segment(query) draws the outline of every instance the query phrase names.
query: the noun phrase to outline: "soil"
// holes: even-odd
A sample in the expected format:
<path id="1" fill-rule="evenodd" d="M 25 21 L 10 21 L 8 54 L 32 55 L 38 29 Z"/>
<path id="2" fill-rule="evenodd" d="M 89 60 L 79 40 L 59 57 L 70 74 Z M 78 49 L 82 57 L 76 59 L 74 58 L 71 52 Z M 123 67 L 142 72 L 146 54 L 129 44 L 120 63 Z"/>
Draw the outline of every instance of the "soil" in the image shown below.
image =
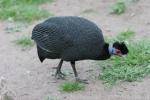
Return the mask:
<path id="1" fill-rule="evenodd" d="M 25 49 L 15 44 L 14 41 L 18 37 L 26 34 L 31 36 L 32 28 L 41 21 L 31 23 L 20 31 L 21 32 L 6 33 L 5 28 L 10 24 L 14 25 L 8 21 L 2 22 L 1 20 L 0 27 L 0 86 L 0 100 L 4 100 L 2 95 L 7 95 L 11 94 L 11 100 L 46 100 L 47 97 L 54 98 L 58 100 L 150 100 L 150 78 L 148 77 L 144 78 L 141 82 L 123 82 L 119 83 L 111 88 L 107 88 L 103 83 L 104 82 L 96 78 L 99 74 L 100 70 L 98 66 L 95 61 L 78 61 L 76 66 L 80 77 L 88 80 L 89 84 L 86 85 L 85 90 L 71 93 L 63 93 L 59 91 L 59 85 L 65 81 L 63 80 L 56 80 L 53 75 L 55 73 L 55 69 L 52 67 L 56 67 L 59 61 L 60 60 L 46 60 L 41 64 L 38 58 L 36 50 L 36 46 L 29 48 Z M 128 7 L 125 13 L 119 16 L 118 15 L 110 14 L 110 7 L 116 0 L 56 0 L 51 4 L 45 4 L 40 6 L 43 8 L 54 14 L 56 16 L 65 16 L 70 15 L 81 16 L 86 18 L 96 23 L 103 31 L 104 35 L 111 36 L 115 36 L 119 31 L 125 30 L 129 28 L 137 33 L 134 39 L 138 39 L 150 36 L 150 19 L 149 21 L 150 15 L 150 5 L 149 7 L 150 1 L 148 0 L 140 1 L 133 3 L 128 4 Z M 74 80 L 73 72 L 69 63 L 65 62 L 63 65 L 63 70 L 67 75 L 67 80 Z"/>

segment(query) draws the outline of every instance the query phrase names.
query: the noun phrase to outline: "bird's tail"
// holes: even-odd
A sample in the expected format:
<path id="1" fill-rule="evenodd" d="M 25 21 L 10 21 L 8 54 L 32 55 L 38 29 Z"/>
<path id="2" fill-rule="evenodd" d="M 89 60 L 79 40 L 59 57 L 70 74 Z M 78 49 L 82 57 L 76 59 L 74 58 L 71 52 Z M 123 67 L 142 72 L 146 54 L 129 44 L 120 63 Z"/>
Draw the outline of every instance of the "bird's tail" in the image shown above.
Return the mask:
<path id="1" fill-rule="evenodd" d="M 46 58 L 41 55 L 42 51 L 41 53 L 41 49 L 37 44 L 37 50 L 38 56 L 41 62 L 43 62 L 45 59 Z"/>

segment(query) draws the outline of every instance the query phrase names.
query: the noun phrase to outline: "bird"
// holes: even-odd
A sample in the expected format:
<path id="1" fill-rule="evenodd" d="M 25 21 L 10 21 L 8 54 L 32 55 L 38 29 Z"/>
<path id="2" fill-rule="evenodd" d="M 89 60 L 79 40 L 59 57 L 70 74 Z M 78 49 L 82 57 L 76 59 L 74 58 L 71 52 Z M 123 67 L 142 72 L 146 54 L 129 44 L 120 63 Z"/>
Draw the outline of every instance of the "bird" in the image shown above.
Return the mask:
<path id="1" fill-rule="evenodd" d="M 123 42 L 117 41 L 113 43 L 109 43 L 105 42 L 102 30 L 93 22 L 85 18 L 76 16 L 54 16 L 56 17 L 51 17 L 40 23 L 36 25 L 35 26 L 32 31 L 32 38 L 35 42 L 37 47 L 37 53 L 40 61 L 42 62 L 46 59 L 60 59 L 60 61 L 58 65 L 56 70 L 55 77 L 64 78 L 65 74 L 63 74 L 61 70 L 63 62 L 65 61 L 70 62 L 71 65 L 74 73 L 75 79 L 76 81 L 83 82 L 83 83 L 88 80 L 83 80 L 79 78 L 75 65 L 76 61 L 85 60 L 106 60 L 110 58 L 111 56 L 115 55 L 120 56 L 128 54 L 129 51 L 125 43 L 126 42 Z"/>

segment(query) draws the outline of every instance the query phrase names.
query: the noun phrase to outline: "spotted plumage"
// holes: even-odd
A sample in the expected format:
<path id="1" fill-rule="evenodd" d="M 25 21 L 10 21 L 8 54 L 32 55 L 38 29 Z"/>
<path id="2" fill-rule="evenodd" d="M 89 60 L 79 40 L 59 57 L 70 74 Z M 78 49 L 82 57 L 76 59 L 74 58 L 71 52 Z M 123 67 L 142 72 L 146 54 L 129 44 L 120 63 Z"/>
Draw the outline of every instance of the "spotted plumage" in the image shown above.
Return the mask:
<path id="1" fill-rule="evenodd" d="M 45 58 L 50 59 L 61 59 L 57 69 L 56 76 L 61 74 L 61 68 L 63 61 L 70 61 L 71 64 L 74 71 L 75 76 L 77 77 L 77 73 L 75 67 L 75 61 L 82 60 L 90 59 L 91 60 L 105 60 L 111 57 L 111 55 L 116 55 L 127 54 L 128 50 L 125 44 L 117 42 L 110 46 L 109 44 L 104 41 L 104 38 L 101 29 L 94 23 L 86 19 L 81 17 L 71 16 L 64 16 L 60 17 L 52 17 L 41 23 L 35 26 L 32 32 L 32 39 L 36 42 L 38 54 L 40 61 L 43 62 Z"/>

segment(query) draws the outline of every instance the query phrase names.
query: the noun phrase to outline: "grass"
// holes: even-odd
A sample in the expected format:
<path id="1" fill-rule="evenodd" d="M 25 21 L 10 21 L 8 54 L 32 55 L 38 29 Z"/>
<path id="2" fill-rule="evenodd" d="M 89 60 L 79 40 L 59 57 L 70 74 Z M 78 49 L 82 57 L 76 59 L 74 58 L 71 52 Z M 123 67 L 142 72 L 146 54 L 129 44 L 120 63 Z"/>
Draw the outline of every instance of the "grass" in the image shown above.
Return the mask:
<path id="1" fill-rule="evenodd" d="M 26 29 L 27 25 L 28 24 L 22 23 L 10 23 L 12 24 L 8 24 L 6 28 L 4 29 L 6 33 L 11 33 L 24 31 L 22 30 Z"/>
<path id="2" fill-rule="evenodd" d="M 72 92 L 80 90 L 83 90 L 84 88 L 85 87 L 81 84 L 77 82 L 66 82 L 61 85 L 60 86 L 60 90 L 66 92 Z"/>
<path id="3" fill-rule="evenodd" d="M 49 1 L 50 2 L 53 0 L 1 0 L 0 3 L 0 19 L 5 20 L 9 19 L 13 19 L 15 21 L 24 21 L 29 22 L 40 19 L 44 17 L 48 17 L 50 15 L 47 11 L 43 10 L 38 7 L 40 5 L 38 4 L 44 3 Z"/>
<path id="4" fill-rule="evenodd" d="M 44 100 L 57 100 L 50 97 L 48 97 Z"/>
<path id="5" fill-rule="evenodd" d="M 129 29 L 126 30 L 121 32 L 119 32 L 115 38 L 109 37 L 105 37 L 105 40 L 109 42 L 120 41 L 124 41 L 128 40 L 135 35 L 135 32 Z"/>
<path id="6" fill-rule="evenodd" d="M 125 2 L 121 1 L 118 1 L 114 3 L 111 8 L 111 12 L 115 14 L 121 14 L 125 12 L 126 7 Z"/>
<path id="7" fill-rule="evenodd" d="M 112 85 L 119 81 L 126 81 L 130 82 L 135 81 L 144 77 L 150 73 L 150 44 L 149 46 L 150 40 L 148 39 L 147 39 L 135 41 L 130 40 L 130 41 L 127 39 L 133 36 L 134 31 L 130 31 L 128 32 L 122 32 L 116 37 L 123 37 L 123 40 L 128 40 L 129 44 L 127 45 L 129 49 L 129 54 L 124 57 L 118 57 L 114 56 L 110 58 L 112 59 L 106 60 L 108 61 L 99 62 L 100 67 L 101 65 L 102 71 L 100 75 L 99 74 L 99 79 L 103 80 L 106 83 L 110 85 Z"/>
<path id="8" fill-rule="evenodd" d="M 15 43 L 18 45 L 20 45 L 24 47 L 33 46 L 33 40 L 32 42 L 31 37 L 27 36 L 23 36 L 15 40 Z"/>
<path id="9" fill-rule="evenodd" d="M 111 13 L 113 13 L 119 15 L 125 12 L 126 8 L 127 8 L 127 4 L 139 1 L 140 0 L 117 0 L 111 7 Z"/>
<path id="10" fill-rule="evenodd" d="M 116 40 L 124 41 L 124 40 L 128 39 L 136 34 L 135 33 L 135 32 L 129 29 L 128 30 L 118 33 Z"/>

